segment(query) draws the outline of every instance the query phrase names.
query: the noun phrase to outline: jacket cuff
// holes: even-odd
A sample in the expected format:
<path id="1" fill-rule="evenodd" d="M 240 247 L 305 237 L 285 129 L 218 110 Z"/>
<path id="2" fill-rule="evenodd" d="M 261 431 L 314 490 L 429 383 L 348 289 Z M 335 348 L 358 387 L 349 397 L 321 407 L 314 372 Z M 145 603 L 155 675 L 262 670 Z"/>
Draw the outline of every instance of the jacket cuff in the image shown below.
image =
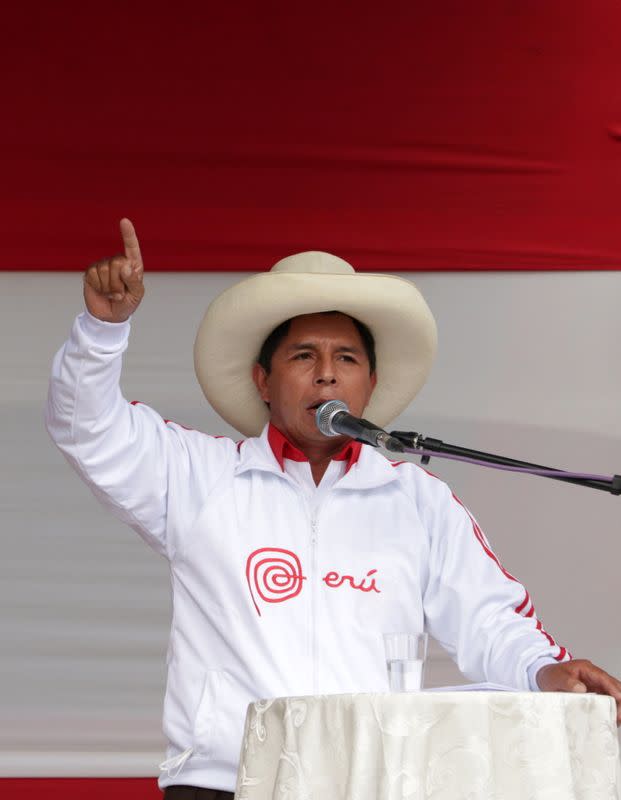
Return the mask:
<path id="1" fill-rule="evenodd" d="M 544 656 L 539 658 L 528 667 L 527 672 L 529 685 L 531 691 L 541 691 L 541 690 L 536 681 L 536 675 L 541 668 L 549 664 L 555 664 L 559 663 L 557 660 L 550 656 Z"/>
<path id="2" fill-rule="evenodd" d="M 95 317 L 86 310 L 78 316 L 78 323 L 82 332 L 90 341 L 107 349 L 116 349 L 123 345 L 127 341 L 130 330 L 130 321 L 115 323 L 105 322 Z"/>

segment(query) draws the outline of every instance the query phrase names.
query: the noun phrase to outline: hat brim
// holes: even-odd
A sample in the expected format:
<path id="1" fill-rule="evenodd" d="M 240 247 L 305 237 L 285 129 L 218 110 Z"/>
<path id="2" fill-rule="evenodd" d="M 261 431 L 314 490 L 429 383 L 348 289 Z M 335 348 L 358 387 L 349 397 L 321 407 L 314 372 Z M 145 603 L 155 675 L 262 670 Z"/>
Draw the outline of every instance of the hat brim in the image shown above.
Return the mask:
<path id="1" fill-rule="evenodd" d="M 413 283 L 397 276 L 364 273 L 342 274 L 321 274 L 307 273 L 277 274 L 270 272 L 255 275 L 229 288 L 211 303 L 198 330 L 194 348 L 194 361 L 197 378 L 208 401 L 224 419 L 245 436 L 258 435 L 269 418 L 269 411 L 259 395 L 252 378 L 252 370 L 264 341 L 274 328 L 287 319 L 301 315 L 338 310 L 363 322 L 370 328 L 375 340 L 377 364 L 377 384 L 364 414 L 370 420 L 383 427 L 405 409 L 426 381 L 436 352 L 437 336 L 435 321 L 424 299 Z"/>

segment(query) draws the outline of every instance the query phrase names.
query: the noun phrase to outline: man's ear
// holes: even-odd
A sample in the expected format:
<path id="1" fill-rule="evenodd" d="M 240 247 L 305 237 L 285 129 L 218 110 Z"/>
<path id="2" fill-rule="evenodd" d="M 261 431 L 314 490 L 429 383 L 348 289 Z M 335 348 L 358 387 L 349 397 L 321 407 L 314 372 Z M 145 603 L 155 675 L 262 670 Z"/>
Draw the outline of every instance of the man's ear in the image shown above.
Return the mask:
<path id="1" fill-rule="evenodd" d="M 368 391 L 365 404 L 365 408 L 369 403 L 371 399 L 372 395 L 377 383 L 377 375 L 375 371 L 370 374 L 370 387 Z"/>
<path id="2" fill-rule="evenodd" d="M 266 403 L 270 402 L 269 397 L 268 376 L 264 368 L 259 363 L 254 363 L 252 371 L 252 377 L 256 387 L 262 400 Z"/>

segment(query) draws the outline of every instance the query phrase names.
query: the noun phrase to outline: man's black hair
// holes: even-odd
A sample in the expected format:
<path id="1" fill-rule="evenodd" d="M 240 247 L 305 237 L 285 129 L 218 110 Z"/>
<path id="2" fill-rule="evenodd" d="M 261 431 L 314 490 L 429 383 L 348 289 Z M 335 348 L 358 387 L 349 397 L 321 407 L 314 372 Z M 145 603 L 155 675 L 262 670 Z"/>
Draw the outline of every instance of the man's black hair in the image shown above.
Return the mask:
<path id="1" fill-rule="evenodd" d="M 271 363 L 273 355 L 281 341 L 285 338 L 289 330 L 293 317 L 281 323 L 268 335 L 263 344 L 256 362 L 269 374 L 271 370 Z M 368 326 L 355 318 L 345 314 L 354 324 L 360 335 L 370 366 L 370 373 L 373 374 L 376 370 L 376 364 L 375 343 L 374 338 Z M 319 312 L 333 314 L 342 312 L 336 310 L 327 312 Z"/>

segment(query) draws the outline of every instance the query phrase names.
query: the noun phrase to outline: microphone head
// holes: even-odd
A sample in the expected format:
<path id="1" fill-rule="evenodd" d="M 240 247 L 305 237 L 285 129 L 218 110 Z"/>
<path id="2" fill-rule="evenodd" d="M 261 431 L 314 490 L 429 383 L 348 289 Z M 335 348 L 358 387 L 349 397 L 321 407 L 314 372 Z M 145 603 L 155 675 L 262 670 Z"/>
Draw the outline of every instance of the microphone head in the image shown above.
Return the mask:
<path id="1" fill-rule="evenodd" d="M 325 402 L 319 406 L 316 412 L 316 424 L 320 432 L 324 435 L 329 437 L 338 435 L 340 434 L 332 429 L 332 420 L 335 414 L 343 411 L 348 412 L 348 407 L 346 403 L 340 400 L 331 400 Z"/>

